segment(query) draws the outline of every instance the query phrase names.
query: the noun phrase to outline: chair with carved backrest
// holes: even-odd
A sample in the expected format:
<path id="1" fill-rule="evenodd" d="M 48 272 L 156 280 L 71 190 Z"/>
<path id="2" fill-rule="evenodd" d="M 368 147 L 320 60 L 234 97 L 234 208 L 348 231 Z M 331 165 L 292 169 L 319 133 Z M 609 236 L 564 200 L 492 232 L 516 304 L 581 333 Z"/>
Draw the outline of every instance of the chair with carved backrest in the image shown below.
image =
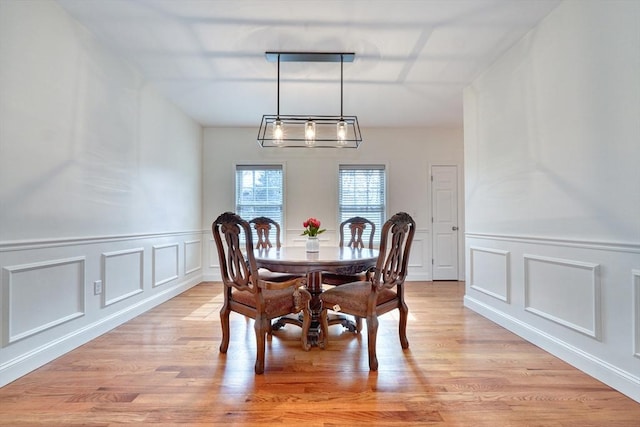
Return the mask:
<path id="1" fill-rule="evenodd" d="M 328 343 L 328 309 L 366 319 L 368 340 L 369 370 L 376 371 L 378 367 L 378 362 L 376 352 L 376 343 L 378 324 L 378 316 L 395 309 L 399 309 L 399 337 L 402 348 L 406 349 L 409 345 L 406 335 L 406 326 L 408 314 L 408 308 L 404 300 L 404 287 L 410 250 L 415 231 L 415 222 L 408 213 L 400 212 L 385 222 L 381 230 L 380 251 L 375 268 L 371 269 L 367 272 L 367 280 L 345 284 L 328 289 L 320 295 L 323 305 L 321 316 L 322 332 L 325 348 Z"/>
<path id="2" fill-rule="evenodd" d="M 280 239 L 281 231 L 280 225 L 274 220 L 268 217 L 260 216 L 247 221 L 255 228 L 258 239 L 255 245 L 255 249 L 265 249 L 272 248 L 273 245 L 270 239 L 272 229 L 275 229 L 275 242 L 276 249 L 281 249 L 281 243 Z"/>
<path id="3" fill-rule="evenodd" d="M 281 230 L 280 226 L 274 219 L 262 216 L 251 219 L 247 222 L 252 225 L 256 232 L 258 239 L 255 245 L 255 249 L 268 250 L 274 246 L 269 238 L 275 234 L 275 247 L 277 251 L 281 248 L 281 239 L 280 241 Z M 259 271 L 264 280 L 277 282 L 290 280 L 299 277 L 304 277 L 303 275 L 278 272 L 273 272 L 267 269 L 260 268 Z M 273 230 L 275 233 L 271 233 Z"/>
<path id="4" fill-rule="evenodd" d="M 348 219 L 341 223 L 339 228 L 340 234 L 339 247 L 346 247 L 354 249 L 362 249 L 364 248 L 373 249 L 373 242 L 375 231 L 375 224 L 371 221 L 363 217 L 356 216 Z M 345 283 L 349 283 L 365 279 L 364 271 L 362 274 L 352 275 L 347 275 L 327 273 L 323 275 L 323 284 L 332 285 L 340 285 Z M 366 246 L 362 237 L 368 235 L 368 243 Z M 348 228 L 350 238 L 348 242 L 346 240 L 346 232 Z"/>
<path id="5" fill-rule="evenodd" d="M 224 303 L 220 312 L 222 331 L 222 340 L 219 352 L 226 353 L 229 345 L 230 337 L 229 315 L 233 311 L 255 320 L 254 326 L 257 350 L 255 366 L 255 374 L 264 373 L 265 353 L 265 339 L 271 328 L 271 320 L 289 314 L 303 313 L 302 338 L 302 348 L 308 351 L 310 347 L 307 338 L 311 322 L 309 306 L 311 295 L 304 287 L 307 281 L 303 278 L 297 278 L 284 282 L 272 282 L 263 280 L 258 271 L 253 251 L 253 240 L 249 223 L 233 213 L 227 212 L 220 215 L 212 224 L 212 231 L 218 252 L 221 274 L 224 285 Z"/>
<path id="6" fill-rule="evenodd" d="M 360 248 L 365 248 L 373 249 L 373 241 L 375 233 L 375 224 L 367 218 L 356 216 L 343 221 L 340 225 L 340 239 L 339 246 L 344 248 L 344 246 L 357 249 Z M 350 233 L 350 240 L 345 245 L 345 232 L 348 226 Z M 363 236 L 368 235 L 368 245 L 364 244 Z"/>
<path id="7" fill-rule="evenodd" d="M 339 247 L 346 247 L 354 249 L 362 249 L 364 248 L 373 249 L 373 243 L 375 232 L 375 224 L 367 218 L 356 216 L 348 219 L 342 222 L 339 227 L 339 232 L 340 238 L 339 243 Z M 366 276 L 365 272 L 353 275 L 330 273 L 324 273 L 322 277 L 322 282 L 327 285 L 336 286 L 357 281 L 365 280 Z M 355 329 L 359 332 L 362 328 L 362 322 L 359 317 L 355 317 Z M 348 324 L 339 321 L 336 323 Z M 349 236 L 349 240 L 347 242 L 347 236 Z"/>

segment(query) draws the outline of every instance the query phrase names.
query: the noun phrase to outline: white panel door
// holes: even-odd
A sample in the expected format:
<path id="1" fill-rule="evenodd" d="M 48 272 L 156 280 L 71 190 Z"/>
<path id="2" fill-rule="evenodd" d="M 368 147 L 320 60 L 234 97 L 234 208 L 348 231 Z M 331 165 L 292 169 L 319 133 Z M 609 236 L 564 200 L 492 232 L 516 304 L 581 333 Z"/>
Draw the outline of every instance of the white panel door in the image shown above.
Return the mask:
<path id="1" fill-rule="evenodd" d="M 432 188 L 432 255 L 432 276 L 433 280 L 458 280 L 458 250 L 457 195 L 457 166 L 432 166 L 431 172 Z"/>

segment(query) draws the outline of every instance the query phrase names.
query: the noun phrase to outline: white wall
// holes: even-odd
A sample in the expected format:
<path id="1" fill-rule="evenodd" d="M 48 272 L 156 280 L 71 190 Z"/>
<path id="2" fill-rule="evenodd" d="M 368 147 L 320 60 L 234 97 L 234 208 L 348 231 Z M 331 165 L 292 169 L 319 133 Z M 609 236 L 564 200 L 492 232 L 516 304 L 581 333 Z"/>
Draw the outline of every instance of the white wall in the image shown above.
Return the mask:
<path id="1" fill-rule="evenodd" d="M 0 5 L 0 265 L 0 386 L 199 282 L 202 276 L 201 183 L 202 128 L 151 89 L 136 71 L 106 50 L 54 2 L 1 0 Z M 103 293 L 94 296 L 94 281 L 102 281 Z"/>
<path id="2" fill-rule="evenodd" d="M 285 178 L 285 200 L 284 239 L 287 245 L 301 244 L 302 222 L 310 216 L 317 217 L 328 230 L 321 235 L 321 244 L 337 244 L 338 208 L 338 168 L 340 164 L 385 164 L 387 172 L 387 214 L 391 215 L 399 211 L 405 211 L 412 215 L 418 227 L 412 250 L 408 280 L 429 280 L 431 276 L 431 236 L 430 169 L 432 165 L 457 165 L 459 173 L 458 189 L 460 225 L 464 216 L 463 203 L 463 138 L 461 129 L 362 129 L 363 142 L 357 150 L 261 148 L 256 141 L 257 132 L 255 128 L 206 128 L 204 133 L 203 208 L 203 228 L 209 229 L 213 220 L 222 212 L 235 210 L 235 164 L 268 163 L 284 164 Z M 206 257 L 205 278 L 219 278 L 217 255 L 210 235 Z M 461 238 L 459 262 L 462 281 L 464 272 L 463 247 Z"/>
<path id="3" fill-rule="evenodd" d="M 467 278 L 465 305 L 472 308 L 639 401 L 640 397 L 640 77 L 640 1 L 567 0 L 464 91 Z"/>

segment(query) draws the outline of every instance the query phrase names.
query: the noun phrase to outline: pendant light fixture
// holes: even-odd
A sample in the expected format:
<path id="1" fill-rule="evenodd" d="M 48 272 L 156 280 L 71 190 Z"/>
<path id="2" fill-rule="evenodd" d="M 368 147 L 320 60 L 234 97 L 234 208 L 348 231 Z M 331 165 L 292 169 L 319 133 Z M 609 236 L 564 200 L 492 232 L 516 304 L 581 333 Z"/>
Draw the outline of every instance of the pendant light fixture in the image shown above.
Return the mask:
<path id="1" fill-rule="evenodd" d="M 260 145 L 265 148 L 274 147 L 283 147 L 300 148 L 304 147 L 323 148 L 357 148 L 362 140 L 357 116 L 345 116 L 343 112 L 343 70 L 344 62 L 353 62 L 355 53 L 333 52 L 266 52 L 267 61 L 277 62 L 277 115 L 263 115 L 257 138 Z M 280 115 L 280 62 L 340 62 L 340 116 L 314 115 Z"/>

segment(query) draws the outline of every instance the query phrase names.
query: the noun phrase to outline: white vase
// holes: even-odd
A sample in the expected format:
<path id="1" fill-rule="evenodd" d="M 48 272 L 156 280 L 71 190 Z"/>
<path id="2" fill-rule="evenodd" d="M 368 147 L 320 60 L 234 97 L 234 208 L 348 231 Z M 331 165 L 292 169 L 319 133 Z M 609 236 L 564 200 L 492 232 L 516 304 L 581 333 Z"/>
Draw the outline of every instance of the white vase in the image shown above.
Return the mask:
<path id="1" fill-rule="evenodd" d="M 306 252 L 319 252 L 319 242 L 318 237 L 308 237 L 306 244 Z"/>

